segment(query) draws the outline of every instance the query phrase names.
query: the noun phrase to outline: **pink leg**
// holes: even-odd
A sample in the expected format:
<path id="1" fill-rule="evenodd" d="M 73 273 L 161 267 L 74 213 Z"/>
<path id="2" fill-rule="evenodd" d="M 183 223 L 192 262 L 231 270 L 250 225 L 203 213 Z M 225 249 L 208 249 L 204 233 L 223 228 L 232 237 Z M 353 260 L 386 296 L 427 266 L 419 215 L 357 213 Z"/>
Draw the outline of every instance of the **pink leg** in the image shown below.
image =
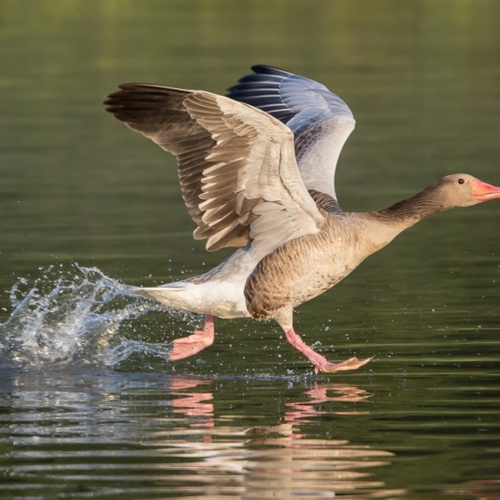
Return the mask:
<path id="1" fill-rule="evenodd" d="M 215 331 L 214 324 L 214 318 L 210 315 L 206 315 L 203 330 L 196 330 L 189 336 L 173 340 L 173 349 L 168 359 L 172 361 L 189 357 L 197 353 L 213 344 Z"/>
<path id="2" fill-rule="evenodd" d="M 305 355 L 314 366 L 315 373 L 322 372 L 328 372 L 330 373 L 338 371 L 355 370 L 369 362 L 373 358 L 368 358 L 360 361 L 355 356 L 343 362 L 335 363 L 327 361 L 325 357 L 314 351 L 311 347 L 304 343 L 300 336 L 296 333 L 292 327 L 286 333 L 286 337 L 290 344 L 300 351 L 301 353 Z"/>

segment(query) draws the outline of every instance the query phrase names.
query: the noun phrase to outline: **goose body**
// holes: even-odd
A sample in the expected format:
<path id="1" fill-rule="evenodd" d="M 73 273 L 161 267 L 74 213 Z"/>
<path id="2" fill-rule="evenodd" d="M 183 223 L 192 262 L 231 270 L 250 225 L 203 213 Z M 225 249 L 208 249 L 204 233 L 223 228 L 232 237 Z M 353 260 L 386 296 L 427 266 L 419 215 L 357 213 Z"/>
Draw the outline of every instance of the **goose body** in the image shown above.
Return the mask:
<path id="1" fill-rule="evenodd" d="M 136 293 L 151 297 L 172 308 L 205 315 L 204 328 L 174 342 L 170 360 L 188 357 L 211 345 L 214 339 L 214 318 L 252 317 L 256 319 L 275 319 L 283 329 L 289 342 L 310 360 L 316 371 L 332 372 L 358 368 L 370 360 L 353 358 L 337 363 L 330 362 L 303 342 L 293 328 L 293 309 L 327 290 L 344 278 L 367 257 L 385 246 L 402 231 L 426 217 L 454 207 L 464 207 L 500 197 L 500 189 L 466 174 L 449 175 L 410 198 L 377 212 L 343 212 L 335 195 L 334 178 L 338 157 L 355 124 L 352 113 L 344 101 L 317 82 L 282 70 L 266 66 L 254 66 L 254 73 L 243 77 L 224 97 L 205 91 L 187 90 L 148 84 L 124 84 L 105 101 L 108 111 L 131 128 L 141 133 L 177 157 L 179 178 L 184 202 L 195 224 L 194 239 L 206 239 L 206 248 L 210 251 L 225 247 L 238 247 L 226 261 L 204 274 L 157 287 L 136 288 Z"/>

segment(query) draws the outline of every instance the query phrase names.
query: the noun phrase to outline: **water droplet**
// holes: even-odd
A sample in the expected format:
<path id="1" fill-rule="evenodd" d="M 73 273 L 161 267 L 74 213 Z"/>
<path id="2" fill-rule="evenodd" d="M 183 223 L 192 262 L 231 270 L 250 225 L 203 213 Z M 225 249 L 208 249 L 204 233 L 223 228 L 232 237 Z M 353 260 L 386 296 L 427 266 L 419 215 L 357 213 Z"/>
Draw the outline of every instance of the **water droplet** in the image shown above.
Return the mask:
<path id="1" fill-rule="evenodd" d="M 40 269 L 40 276 L 33 282 L 23 277 L 18 279 L 9 292 L 12 309 L 10 316 L 4 323 L 0 323 L 0 340 L 5 346 L 12 359 L 23 364 L 68 363 L 78 359 L 88 363 L 103 363 L 112 365 L 124 359 L 137 349 L 147 350 L 165 356 L 166 345 L 126 343 L 119 335 L 119 327 L 127 320 L 136 318 L 150 311 L 160 309 L 158 304 L 141 299 L 131 293 L 132 288 L 108 277 L 97 268 L 89 268 L 74 264 L 68 268 L 60 264 Z"/>

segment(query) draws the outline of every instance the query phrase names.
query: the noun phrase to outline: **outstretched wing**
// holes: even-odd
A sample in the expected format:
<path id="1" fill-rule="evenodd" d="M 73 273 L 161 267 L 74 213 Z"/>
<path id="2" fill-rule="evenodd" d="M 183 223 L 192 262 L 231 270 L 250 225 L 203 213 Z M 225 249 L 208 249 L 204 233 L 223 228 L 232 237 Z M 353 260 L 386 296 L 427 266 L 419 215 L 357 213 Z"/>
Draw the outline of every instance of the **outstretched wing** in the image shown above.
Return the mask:
<path id="1" fill-rule="evenodd" d="M 241 246 L 251 243 L 259 255 L 265 255 L 286 241 L 301 235 L 318 232 L 324 219 L 305 187 L 300 175 L 295 158 L 292 134 L 288 128 L 270 115 L 249 106 L 209 92 L 178 89 L 155 85 L 134 83 L 121 85 L 120 90 L 110 95 L 105 102 L 108 111 L 132 129 L 141 133 L 177 157 L 179 177 L 183 198 L 190 214 L 197 226 L 194 235 L 195 239 L 207 239 L 206 248 L 210 251 L 229 246 Z"/>
<path id="2" fill-rule="evenodd" d="M 228 97 L 248 104 L 267 112 L 287 125 L 294 133 L 296 160 L 306 188 L 312 192 L 324 193 L 332 197 L 336 204 L 336 197 L 334 179 L 337 162 L 343 146 L 355 126 L 355 122 L 352 112 L 344 101 L 330 91 L 323 85 L 310 79 L 279 69 L 262 65 L 252 66 L 254 73 L 241 78 L 237 84 L 229 89 Z M 324 196 L 319 198 L 325 201 Z"/>

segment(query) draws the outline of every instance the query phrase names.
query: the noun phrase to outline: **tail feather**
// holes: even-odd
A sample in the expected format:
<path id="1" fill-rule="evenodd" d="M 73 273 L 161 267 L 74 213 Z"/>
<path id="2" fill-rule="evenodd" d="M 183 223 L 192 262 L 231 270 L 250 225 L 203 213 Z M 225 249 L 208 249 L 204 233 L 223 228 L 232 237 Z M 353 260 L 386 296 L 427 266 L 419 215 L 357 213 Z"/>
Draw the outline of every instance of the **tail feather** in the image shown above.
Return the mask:
<path id="1" fill-rule="evenodd" d="M 218 317 L 225 318 L 245 317 L 249 316 L 246 306 L 243 294 L 239 287 L 235 288 L 226 283 L 223 287 L 216 283 L 210 283 L 206 282 L 198 284 L 185 281 L 183 282 L 176 282 L 156 287 L 131 287 L 131 294 L 142 297 L 156 300 L 169 308 L 199 314 L 207 314 Z"/>

